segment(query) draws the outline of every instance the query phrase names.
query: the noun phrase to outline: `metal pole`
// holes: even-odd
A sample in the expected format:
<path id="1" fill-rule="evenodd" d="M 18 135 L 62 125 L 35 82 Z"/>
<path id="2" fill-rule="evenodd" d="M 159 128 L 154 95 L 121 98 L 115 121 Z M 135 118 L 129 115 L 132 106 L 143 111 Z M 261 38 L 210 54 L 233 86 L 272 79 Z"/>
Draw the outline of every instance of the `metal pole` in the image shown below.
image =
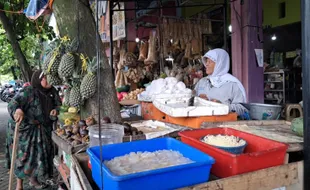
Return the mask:
<path id="1" fill-rule="evenodd" d="M 164 61 L 163 48 L 162 48 L 164 44 L 163 43 L 163 33 L 159 31 L 162 31 L 162 26 L 161 22 L 162 23 L 163 10 L 164 9 L 160 8 L 159 12 L 158 21 L 158 31 L 155 32 L 157 32 L 159 45 L 160 59 L 159 63 L 160 65 L 160 73 L 164 71 Z M 159 0 L 157 2 L 157 3 L 159 7 L 163 7 L 162 6 L 162 2 Z"/>
<path id="2" fill-rule="evenodd" d="M 223 37 L 224 41 L 224 49 L 227 50 L 227 29 L 228 31 L 227 24 L 227 0 L 224 0 L 223 13 L 224 21 L 223 25 L 224 25 L 223 29 L 224 27 L 224 39 Z"/>
<path id="3" fill-rule="evenodd" d="M 114 1 L 112 0 L 110 0 L 109 12 L 110 16 L 109 19 L 110 27 L 109 25 L 110 35 L 110 62 L 112 70 L 113 79 L 115 79 L 115 75 L 113 65 L 113 51 L 114 47 L 113 40 L 113 5 Z"/>
<path id="4" fill-rule="evenodd" d="M 310 124 L 310 100 L 308 99 L 310 94 L 310 34 L 309 36 L 310 30 L 310 0 L 302 0 L 301 3 L 302 17 L 301 15 L 302 31 L 302 82 L 303 98 L 304 120 L 303 119 L 304 132 L 304 177 L 303 181 L 304 185 L 303 190 L 310 190 L 310 156 L 310 128 L 308 127 Z"/>
<path id="5" fill-rule="evenodd" d="M 101 184 L 101 189 L 103 189 L 103 178 L 102 159 L 103 161 L 102 154 L 102 146 L 101 141 L 102 143 L 101 135 L 102 131 L 101 130 L 101 121 L 100 117 L 101 111 L 100 112 L 101 106 L 101 97 L 99 94 L 101 90 L 101 84 L 100 86 L 101 80 L 101 67 L 100 54 L 102 53 L 101 50 L 101 46 L 100 44 L 102 43 L 100 38 L 99 31 L 99 9 L 98 0 L 94 1 L 96 2 L 96 25 L 96 49 L 97 67 L 97 94 L 98 114 L 99 135 L 99 139 L 100 145 L 99 143 L 100 149 L 100 174 L 102 183 Z"/>

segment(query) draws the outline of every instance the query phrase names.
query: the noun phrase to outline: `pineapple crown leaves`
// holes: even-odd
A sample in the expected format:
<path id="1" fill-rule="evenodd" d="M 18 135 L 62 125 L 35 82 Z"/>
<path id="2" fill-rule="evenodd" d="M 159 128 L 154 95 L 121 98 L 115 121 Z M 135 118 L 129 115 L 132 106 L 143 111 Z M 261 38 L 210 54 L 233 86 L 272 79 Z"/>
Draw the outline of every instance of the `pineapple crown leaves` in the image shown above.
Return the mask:
<path id="1" fill-rule="evenodd" d="M 92 60 L 91 60 L 86 56 L 84 54 L 80 54 L 80 58 L 82 63 L 82 73 L 86 72 L 87 70 L 88 74 L 95 74 L 97 70 L 98 66 L 97 65 L 97 58 L 95 57 L 94 56 Z M 102 60 L 100 65 L 102 66 Z"/>
<path id="2" fill-rule="evenodd" d="M 46 54 L 48 54 L 52 52 L 58 47 L 59 47 L 59 46 L 61 43 L 59 39 L 57 39 L 48 44 L 48 46 L 46 50 L 45 51 Z"/>
<path id="3" fill-rule="evenodd" d="M 83 73 L 87 71 L 87 67 L 88 67 L 87 63 L 88 61 L 88 57 L 84 56 L 84 54 L 80 54 L 80 58 L 82 63 L 82 71 Z"/>
<path id="4" fill-rule="evenodd" d="M 66 41 L 65 40 L 66 47 L 65 49 L 67 53 L 68 52 L 74 53 L 77 52 L 79 46 L 79 42 L 77 38 L 75 38 L 71 41 L 72 40 Z"/>
<path id="5" fill-rule="evenodd" d="M 60 39 L 62 43 L 65 42 L 70 41 L 70 39 L 66 34 L 64 37 L 60 38 Z"/>
<path id="6" fill-rule="evenodd" d="M 97 58 L 96 57 L 92 57 L 94 58 L 90 61 L 89 62 L 88 69 L 88 73 L 95 74 L 98 68 L 97 63 Z M 102 62 L 101 60 L 100 67 L 102 67 Z"/>

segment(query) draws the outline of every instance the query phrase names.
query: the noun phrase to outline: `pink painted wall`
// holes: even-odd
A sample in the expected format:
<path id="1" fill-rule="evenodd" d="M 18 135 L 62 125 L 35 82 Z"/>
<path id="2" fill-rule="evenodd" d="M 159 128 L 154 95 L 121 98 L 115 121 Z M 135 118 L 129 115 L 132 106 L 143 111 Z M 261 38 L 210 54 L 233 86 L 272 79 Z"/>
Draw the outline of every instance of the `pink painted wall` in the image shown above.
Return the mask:
<path id="1" fill-rule="evenodd" d="M 232 35 L 232 67 L 233 75 L 237 77 L 241 81 L 245 88 L 249 102 L 264 103 L 264 83 L 263 68 L 259 67 L 258 66 L 254 49 L 263 49 L 262 43 L 258 39 L 258 32 L 262 42 L 263 35 L 261 30 L 262 24 L 262 0 L 254 0 L 250 2 L 245 0 L 243 5 L 240 5 L 240 0 L 231 3 L 231 13 Z M 260 27 L 259 33 L 257 27 L 252 26 L 256 26 Z"/>

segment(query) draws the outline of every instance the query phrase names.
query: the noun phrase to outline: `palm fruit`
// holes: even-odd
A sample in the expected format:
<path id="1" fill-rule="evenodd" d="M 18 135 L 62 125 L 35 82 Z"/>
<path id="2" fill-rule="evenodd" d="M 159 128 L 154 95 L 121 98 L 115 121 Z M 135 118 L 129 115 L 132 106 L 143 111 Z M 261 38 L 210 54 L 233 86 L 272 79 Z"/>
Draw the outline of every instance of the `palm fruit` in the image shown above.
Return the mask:
<path id="1" fill-rule="evenodd" d="M 62 78 L 66 78 L 72 76 L 74 70 L 75 64 L 75 60 L 74 55 L 70 53 L 67 53 L 63 55 L 61 59 L 60 64 L 58 68 L 58 75 Z"/>
<path id="2" fill-rule="evenodd" d="M 95 58 L 91 61 L 89 61 L 88 68 L 88 72 L 83 78 L 81 83 L 80 90 L 82 98 L 82 100 L 85 100 L 90 98 L 95 94 L 96 90 L 96 60 Z"/>
<path id="3" fill-rule="evenodd" d="M 47 77 L 47 81 L 50 85 L 55 86 L 63 84 L 62 83 L 61 79 L 56 75 L 48 74 Z"/>
<path id="4" fill-rule="evenodd" d="M 74 107 L 78 107 L 81 103 L 81 97 L 80 90 L 79 86 L 75 86 L 71 89 L 70 93 L 70 97 L 69 100 L 70 106 Z"/>
<path id="5" fill-rule="evenodd" d="M 70 93 L 71 89 L 69 88 L 65 90 L 64 95 L 64 105 L 68 105 L 66 106 L 70 105 Z"/>

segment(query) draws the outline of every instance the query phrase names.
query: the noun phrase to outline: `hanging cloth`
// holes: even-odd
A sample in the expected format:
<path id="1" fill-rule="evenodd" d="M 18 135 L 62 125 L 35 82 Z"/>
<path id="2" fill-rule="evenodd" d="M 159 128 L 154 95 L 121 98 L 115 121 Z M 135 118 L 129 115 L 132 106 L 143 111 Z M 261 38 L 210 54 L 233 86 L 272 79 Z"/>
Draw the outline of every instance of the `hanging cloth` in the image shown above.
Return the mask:
<path id="1" fill-rule="evenodd" d="M 30 1 L 27 8 L 24 11 L 25 14 L 27 18 L 31 20 L 35 20 L 42 15 L 48 14 L 52 13 L 51 12 L 52 5 L 54 0 L 30 0 Z"/>

